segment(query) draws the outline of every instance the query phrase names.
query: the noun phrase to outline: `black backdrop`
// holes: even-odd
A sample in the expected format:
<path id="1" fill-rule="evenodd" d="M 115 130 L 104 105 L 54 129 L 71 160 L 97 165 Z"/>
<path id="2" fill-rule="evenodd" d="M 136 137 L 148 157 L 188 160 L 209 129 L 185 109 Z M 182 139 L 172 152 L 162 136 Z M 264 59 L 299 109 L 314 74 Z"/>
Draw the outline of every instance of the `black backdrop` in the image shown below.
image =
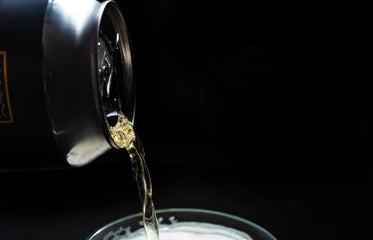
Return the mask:
<path id="1" fill-rule="evenodd" d="M 137 107 L 135 127 L 145 146 L 148 164 L 153 178 L 155 203 L 157 208 L 180 207 L 204 208 L 231 213 L 248 219 L 264 227 L 279 239 L 351 238 L 373 236 L 363 230 L 370 225 L 368 216 L 372 211 L 372 153 L 373 120 L 370 113 L 372 104 L 371 88 L 362 83 L 354 66 L 356 58 L 349 54 L 359 48 L 346 40 L 345 22 L 337 16 L 327 21 L 331 11 L 309 6 L 280 6 L 269 3 L 195 1 L 141 0 L 135 1 L 118 1 L 126 17 L 132 43 L 137 85 Z M 57 171 L 12 173 L 2 173 L 2 187 L 0 223 L 0 239 L 82 239 L 97 228 L 115 219 L 140 210 L 135 183 L 131 175 L 129 159 L 123 152 L 111 152 L 95 163 L 83 168 Z"/>
<path id="2" fill-rule="evenodd" d="M 138 94 L 136 128 L 154 158 L 154 164 L 180 164 L 206 166 L 232 167 L 242 165 L 249 166 L 253 174 L 261 175 L 259 169 L 264 170 L 275 179 L 286 179 L 292 181 L 296 178 L 302 182 L 313 183 L 360 182 L 369 176 L 372 170 L 371 158 L 372 130 L 370 108 L 372 103 L 371 88 L 362 82 L 353 64 L 358 58 L 349 54 L 353 43 L 344 37 L 349 34 L 344 21 L 327 11 L 326 6 L 320 9 L 309 6 L 290 6 L 259 3 L 197 1 L 122 1 L 121 6 L 127 18 L 133 45 L 137 79 Z M 339 23 L 334 23 L 333 18 L 338 19 Z"/>

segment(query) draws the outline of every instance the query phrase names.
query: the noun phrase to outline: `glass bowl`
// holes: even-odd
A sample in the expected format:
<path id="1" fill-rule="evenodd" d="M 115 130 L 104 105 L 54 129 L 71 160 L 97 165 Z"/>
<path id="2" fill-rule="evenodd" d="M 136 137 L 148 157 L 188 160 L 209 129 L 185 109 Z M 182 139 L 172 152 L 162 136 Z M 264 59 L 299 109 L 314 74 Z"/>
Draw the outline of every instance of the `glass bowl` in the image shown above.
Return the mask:
<path id="1" fill-rule="evenodd" d="M 178 222 L 198 222 L 215 224 L 238 230 L 247 234 L 254 240 L 277 240 L 269 232 L 254 223 L 239 217 L 232 215 L 220 212 L 208 210 L 179 208 L 167 209 L 157 210 L 157 215 L 158 219 L 161 224 L 170 224 L 176 220 Z M 125 217 L 121 218 L 102 227 L 88 237 L 87 240 L 102 240 L 117 239 L 121 236 L 125 235 L 129 231 L 133 232 L 143 227 L 142 222 L 142 213 L 138 213 Z"/>

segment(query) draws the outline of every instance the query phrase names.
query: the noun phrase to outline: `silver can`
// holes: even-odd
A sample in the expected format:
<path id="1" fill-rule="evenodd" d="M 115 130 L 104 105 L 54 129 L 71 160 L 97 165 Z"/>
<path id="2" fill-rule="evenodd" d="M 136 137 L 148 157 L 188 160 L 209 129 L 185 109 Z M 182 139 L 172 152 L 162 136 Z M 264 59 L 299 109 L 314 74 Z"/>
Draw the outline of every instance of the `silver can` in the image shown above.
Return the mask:
<path id="1" fill-rule="evenodd" d="M 121 10 L 114 1 L 78 0 L 1 0 L 0 5 L 0 99 L 0 170 L 46 168 L 65 166 L 79 166 L 86 165 L 106 152 L 117 147 L 111 138 L 106 123 L 115 125 L 119 111 L 123 112 L 130 121 L 134 124 L 135 108 L 135 84 L 133 76 L 131 53 L 127 27 Z"/>

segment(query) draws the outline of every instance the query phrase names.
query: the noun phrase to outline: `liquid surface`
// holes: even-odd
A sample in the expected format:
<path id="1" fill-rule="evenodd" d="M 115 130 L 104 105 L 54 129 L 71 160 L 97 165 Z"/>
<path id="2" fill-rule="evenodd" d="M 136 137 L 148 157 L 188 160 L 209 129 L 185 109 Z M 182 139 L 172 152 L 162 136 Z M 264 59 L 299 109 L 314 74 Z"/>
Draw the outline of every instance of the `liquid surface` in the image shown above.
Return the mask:
<path id="1" fill-rule="evenodd" d="M 131 158 L 133 174 L 138 186 L 140 198 L 142 206 L 143 220 L 145 232 L 148 240 L 159 240 L 158 227 L 158 222 L 152 198 L 152 184 L 149 172 L 145 160 L 145 152 L 140 140 L 137 136 L 130 122 L 121 111 L 119 113 L 116 125 L 112 127 L 107 121 L 107 125 L 112 138 L 116 145 L 121 148 L 125 148 L 129 154 L 130 158 Z"/>
<path id="2" fill-rule="evenodd" d="M 159 234 L 160 240 L 253 240 L 249 235 L 245 233 L 232 228 L 227 227 L 219 225 L 207 223 L 193 222 L 176 222 L 169 225 L 167 224 L 159 224 Z M 146 240 L 146 238 L 143 229 L 140 229 L 132 233 L 128 232 L 121 236 L 116 236 L 111 239 L 116 240 Z"/>

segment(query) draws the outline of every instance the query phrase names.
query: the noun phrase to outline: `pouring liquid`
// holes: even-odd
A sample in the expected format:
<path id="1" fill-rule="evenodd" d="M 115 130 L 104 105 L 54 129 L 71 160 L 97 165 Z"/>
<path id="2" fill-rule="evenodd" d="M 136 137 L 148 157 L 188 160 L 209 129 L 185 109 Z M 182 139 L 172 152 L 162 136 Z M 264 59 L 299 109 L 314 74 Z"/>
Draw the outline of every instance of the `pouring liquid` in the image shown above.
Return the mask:
<path id="1" fill-rule="evenodd" d="M 112 127 L 107 121 L 107 125 L 112 138 L 118 147 L 126 149 L 130 157 L 132 165 L 132 171 L 138 187 L 142 209 L 143 220 L 145 232 L 148 240 L 159 240 L 158 222 L 152 198 L 152 184 L 149 171 L 145 161 L 145 152 L 140 139 L 136 135 L 131 123 L 122 112 L 119 111 L 117 123 Z"/>

